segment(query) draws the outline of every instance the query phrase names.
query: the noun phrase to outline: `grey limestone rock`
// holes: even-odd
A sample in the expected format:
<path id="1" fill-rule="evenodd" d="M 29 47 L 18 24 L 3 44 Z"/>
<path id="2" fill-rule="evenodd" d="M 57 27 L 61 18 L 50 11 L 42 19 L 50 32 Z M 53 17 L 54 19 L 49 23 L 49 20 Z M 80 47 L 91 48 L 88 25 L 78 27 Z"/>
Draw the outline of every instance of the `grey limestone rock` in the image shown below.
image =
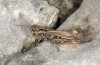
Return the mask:
<path id="1" fill-rule="evenodd" d="M 100 5 L 100 1 L 98 0 L 83 0 L 83 1 L 79 9 L 75 12 L 67 19 L 66 20 L 58 29 L 64 29 L 77 28 L 86 29 L 86 32 L 91 32 L 93 36 L 89 36 L 89 34 L 88 33 L 84 33 L 87 34 L 83 36 L 85 36 L 84 39 L 85 42 L 81 44 L 78 48 L 75 49 L 69 45 L 63 45 L 59 46 L 59 50 L 60 50 L 58 53 L 56 46 L 48 42 L 44 42 L 37 46 L 38 47 L 32 48 L 26 52 L 22 53 L 18 51 L 20 51 L 23 45 L 24 44 L 20 42 L 25 38 L 25 35 L 28 35 L 30 32 L 28 30 L 25 32 L 28 32 L 24 34 L 21 29 L 15 26 L 14 28 L 14 25 L 15 23 L 17 24 L 20 24 L 16 22 L 19 20 L 23 21 L 27 21 L 33 20 L 33 17 L 35 18 L 35 14 L 34 16 L 31 11 L 32 11 L 34 7 L 32 7 L 32 9 L 30 4 L 25 7 L 23 6 L 26 5 L 28 3 L 30 3 L 31 2 L 27 0 L 20 1 L 18 2 L 14 1 L 8 4 L 6 4 L 7 6 L 4 6 L 7 2 L 7 1 L 9 2 L 11 1 L 5 0 L 3 1 L 5 2 L 1 1 L 0 0 L 1 4 L 0 2 L 1 7 L 0 12 L 1 10 L 2 14 L 0 14 L 0 50 L 0 60 L 2 60 L 1 65 L 99 65 L 100 63 L 100 22 L 99 24 L 100 16 L 100 8 L 99 10 Z M 21 10 L 21 15 L 19 15 L 24 17 L 20 19 L 19 16 L 18 16 L 12 13 L 14 12 L 17 14 L 18 11 L 21 7 L 23 10 Z M 34 12 L 38 12 L 36 15 L 39 14 L 38 8 L 39 5 L 40 7 L 40 4 L 38 4 L 38 5 L 35 9 L 37 10 Z M 43 1 L 33 0 L 34 5 L 35 5 L 34 1 L 42 3 L 41 2 Z M 16 7 L 15 8 L 15 4 L 17 4 L 20 3 L 20 8 L 16 5 Z M 87 41 L 88 38 L 92 38 L 92 40 L 91 41 Z M 12 4 L 13 2 L 14 6 L 8 6 L 8 5 Z M 29 24 L 32 23 L 33 25 L 33 22 L 28 22 Z M 44 12 L 40 14 L 42 15 L 46 12 Z M 13 54 L 17 52 L 19 52 L 20 53 L 15 54 Z M 42 18 L 39 16 L 40 17 L 39 20 L 41 20 Z M 12 56 L 7 56 L 7 55 L 11 55 Z M 55 11 L 53 10 L 53 12 L 57 12 Z M 27 12 L 28 10 L 28 13 L 24 13 Z M 44 0 L 45 2 L 46 4 L 46 1 Z M 42 19 L 44 20 L 46 20 L 46 19 Z M 16 21 L 14 23 L 13 21 Z M 48 11 L 51 12 L 50 10 Z M 23 27 L 26 28 L 28 27 Z M 53 8 L 49 8 L 51 9 Z M 15 10 L 13 10 L 14 8 Z M 15 9 L 19 9 L 17 10 Z M 14 17 L 15 15 L 15 19 Z M 43 17 L 45 17 L 44 15 Z M 36 19 L 38 19 L 37 17 Z M 58 13 L 58 10 L 57 11 Z M 11 36 L 8 36 L 9 35 Z M 11 59 L 8 59 L 9 58 Z"/>
<path id="2" fill-rule="evenodd" d="M 57 50 L 54 45 L 49 43 L 50 42 L 44 42 L 42 43 L 38 46 L 34 48 L 33 48 L 30 50 L 26 52 L 19 55 L 17 55 L 19 56 L 14 58 L 14 59 L 7 63 L 7 65 L 40 65 L 46 62 L 51 61 L 52 61 L 52 60 L 57 58 L 59 54 L 57 54 Z"/>
<path id="3" fill-rule="evenodd" d="M 56 22 L 57 18 L 57 17 L 59 10 L 53 6 L 50 6 L 46 1 L 40 0 L 0 0 L 0 60 L 3 60 L 4 57 L 5 59 L 4 63 L 0 61 L 0 65 L 3 65 L 6 61 L 7 57 L 6 59 L 6 56 L 10 56 L 10 55 L 12 56 L 18 53 L 20 53 L 21 49 L 22 49 L 24 44 L 23 41 L 25 41 L 25 38 L 28 38 L 26 37 L 31 35 L 30 28 L 30 26 L 34 24 L 38 24 L 42 26 L 53 27 Z M 33 41 L 35 40 L 33 39 L 28 39 Z"/>

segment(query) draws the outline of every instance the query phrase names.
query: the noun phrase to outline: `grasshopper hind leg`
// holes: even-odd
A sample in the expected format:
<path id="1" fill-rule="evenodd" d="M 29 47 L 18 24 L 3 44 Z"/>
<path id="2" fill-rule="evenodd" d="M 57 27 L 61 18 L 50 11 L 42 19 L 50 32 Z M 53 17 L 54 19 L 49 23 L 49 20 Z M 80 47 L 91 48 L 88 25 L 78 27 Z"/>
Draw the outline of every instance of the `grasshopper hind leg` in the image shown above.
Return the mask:
<path id="1" fill-rule="evenodd" d="M 36 42 L 35 46 L 41 45 L 40 44 L 41 42 L 46 41 L 47 41 L 46 37 L 42 35 L 38 36 L 35 36 L 35 44 Z"/>

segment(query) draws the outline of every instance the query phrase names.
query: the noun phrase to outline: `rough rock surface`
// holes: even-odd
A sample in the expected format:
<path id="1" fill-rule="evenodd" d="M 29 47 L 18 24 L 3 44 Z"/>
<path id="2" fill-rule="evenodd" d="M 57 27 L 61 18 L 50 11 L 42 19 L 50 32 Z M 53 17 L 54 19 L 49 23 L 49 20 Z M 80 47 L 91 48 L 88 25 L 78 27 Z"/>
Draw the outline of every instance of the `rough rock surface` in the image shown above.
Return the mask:
<path id="1" fill-rule="evenodd" d="M 66 19 L 67 18 L 80 7 L 80 3 L 81 4 L 83 0 L 47 0 L 50 5 L 54 6 L 59 9 L 59 13 L 58 18 L 60 19 L 58 19 L 60 24 L 64 22 Z"/>
<path id="2" fill-rule="evenodd" d="M 23 47 L 24 43 L 22 42 L 25 41 L 25 38 L 30 36 L 31 34 L 29 29 L 30 29 L 29 27 L 33 24 L 44 25 L 42 26 L 53 27 L 54 25 L 54 23 L 56 23 L 58 12 L 59 14 L 59 10 L 53 6 L 50 6 L 46 1 L 38 0 L 0 0 L 0 65 L 4 65 L 4 63 L 9 62 L 6 60 L 10 60 L 9 59 L 5 57 L 9 57 L 11 55 L 13 56 L 19 53 Z M 28 40 L 34 41 L 34 39 L 30 39 Z"/>
<path id="3" fill-rule="evenodd" d="M 68 65 L 99 65 L 100 63 L 100 43 L 99 45 L 100 41 L 99 42 L 100 38 L 100 17 L 99 19 L 100 15 L 100 8 L 99 10 L 100 5 L 99 3 L 100 1 L 98 0 L 93 1 L 95 0 L 83 0 L 83 3 L 82 3 L 80 8 L 65 21 L 66 22 L 62 24 L 59 28 L 60 29 L 65 29 L 63 28 L 67 29 L 71 28 L 80 27 L 83 29 L 86 29 L 88 26 L 93 29 L 88 30 L 93 34 L 93 38 L 92 41 L 88 42 L 85 43 L 80 46 L 80 48 L 73 52 L 66 52 L 66 54 L 64 54 L 59 57 L 59 60 L 56 60 L 59 62 L 53 62 L 57 65 L 61 65 L 59 64 Z M 52 65 L 53 63 L 48 64 L 50 63 L 46 64 L 47 65 Z M 87 34 L 84 36 L 88 36 Z M 67 55 L 67 53 L 68 53 L 70 54 Z M 67 61 L 64 61 L 65 60 Z"/>
<path id="4" fill-rule="evenodd" d="M 86 42 L 77 48 L 76 49 L 67 45 L 63 45 L 59 47 L 60 52 L 58 52 L 55 46 L 55 45 L 50 44 L 49 42 L 45 42 L 41 43 L 38 47 L 33 48 L 28 51 L 24 53 L 18 52 L 19 51 L 20 51 L 23 45 L 21 42 L 25 37 L 23 36 L 25 36 L 22 32 L 22 30 L 18 29 L 18 27 L 14 26 L 15 23 L 13 21 L 17 22 L 17 20 L 15 19 L 19 18 L 13 14 L 13 8 L 10 9 L 8 6 L 9 5 L 13 3 L 14 5 L 9 7 L 14 7 L 16 9 L 14 6 L 15 6 L 15 2 L 12 2 L 8 4 L 7 3 L 8 0 L 7 1 L 3 0 L 6 2 L 4 2 L 0 1 L 1 2 L 0 5 L 0 9 L 1 7 L 0 12 L 1 10 L 2 14 L 0 14 L 0 48 L 0 65 L 99 65 L 100 63 L 100 40 L 99 42 L 100 38 L 100 22 L 99 24 L 100 16 L 100 11 L 99 6 L 100 8 L 99 0 L 83 0 L 83 2 L 80 8 L 66 20 L 64 24 L 63 24 L 57 29 L 67 29 L 79 27 L 83 29 L 87 29 L 89 26 L 89 31 L 86 32 L 91 32 L 93 35 L 92 40 L 90 42 Z M 20 16 L 22 16 L 27 20 L 31 20 L 31 13 L 29 18 L 27 18 L 31 8 L 27 7 L 25 7 L 28 11 L 29 10 L 26 16 L 25 17 L 25 13 L 22 12 Z M 20 2 L 17 3 L 21 3 L 20 6 L 23 6 L 22 8 L 24 8 L 24 6 L 21 4 L 23 3 L 25 5 L 30 2 L 29 1 L 22 0 L 24 1 Z M 21 19 L 18 19 L 18 20 L 25 21 L 22 17 Z M 88 34 L 85 34 L 86 38 L 88 37 Z M 7 6 L 3 6 L 6 4 L 5 3 L 7 4 Z M 39 0 L 35 0 L 33 1 L 37 1 Z M 12 27 L 13 26 L 13 29 L 11 29 Z M 7 7 L 8 9 L 5 8 Z M 4 5 L 2 5 L 3 3 Z M 10 26 L 11 24 L 12 26 Z M 10 37 L 9 35 L 10 33 Z M 27 9 L 28 8 L 30 9 Z M 13 30 L 15 31 L 12 31 Z M 15 36 L 12 36 L 13 35 Z"/>

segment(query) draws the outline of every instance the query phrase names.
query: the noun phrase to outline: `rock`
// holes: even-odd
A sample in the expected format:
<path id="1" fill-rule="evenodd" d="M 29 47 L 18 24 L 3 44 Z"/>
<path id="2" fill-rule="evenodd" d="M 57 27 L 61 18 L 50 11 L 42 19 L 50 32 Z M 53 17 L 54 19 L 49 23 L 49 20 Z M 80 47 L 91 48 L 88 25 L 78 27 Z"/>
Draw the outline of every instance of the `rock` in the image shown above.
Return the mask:
<path id="1" fill-rule="evenodd" d="M 79 8 L 83 0 L 47 0 L 49 4 L 54 6 L 59 9 L 60 12 L 59 13 L 58 19 L 59 23 L 57 24 L 62 24 L 66 19 L 67 18 L 74 12 Z"/>
<path id="2" fill-rule="evenodd" d="M 49 5 L 46 1 L 41 0 L 37 1 L 39 0 L 19 0 L 21 1 L 13 0 L 1 0 L 0 3 L 0 13 L 1 11 L 0 16 L 0 59 L 2 59 L 7 56 L 8 56 L 12 55 L 11 56 L 15 54 L 20 53 L 20 52 L 22 49 L 24 45 L 23 40 L 24 42 L 25 38 L 28 38 L 26 37 L 31 35 L 30 29 L 29 31 L 30 28 L 29 27 L 34 24 L 38 24 L 42 26 L 53 27 L 56 22 L 58 13 L 59 11 L 58 9 L 54 7 Z M 1 64 L 3 63 L 1 62 L 0 62 Z M 33 42 L 33 39 L 32 40 Z"/>
<path id="3" fill-rule="evenodd" d="M 93 34 L 92 39 L 92 40 L 88 42 L 86 41 L 79 46 L 79 48 L 75 49 L 68 49 L 68 46 L 60 46 L 60 48 L 58 48 L 62 51 L 59 52 L 58 58 L 51 61 L 46 62 L 41 65 L 99 65 L 100 63 L 100 43 L 99 45 L 100 41 L 99 42 L 100 38 L 100 29 L 99 25 L 100 27 L 99 23 L 100 25 L 99 20 L 100 19 L 99 16 L 100 18 L 99 10 L 100 12 L 99 7 L 100 7 L 99 3 L 100 1 L 98 0 L 94 0 L 96 1 L 92 0 L 91 1 L 89 0 L 84 0 L 80 8 L 65 21 L 66 22 L 62 24 L 58 29 L 61 29 L 59 30 L 63 29 L 78 28 L 85 29 L 87 33 L 88 32 L 91 32 Z M 87 38 L 88 40 L 89 36 L 87 35 L 90 35 L 86 33 L 85 38 Z M 62 47 L 66 49 L 62 50 Z"/>
<path id="4" fill-rule="evenodd" d="M 72 9 L 73 7 L 73 2 L 70 0 L 48 0 L 48 2 L 49 4 L 54 6 L 58 8 L 60 11 L 60 15 L 58 16 L 63 17 L 61 16 L 66 15 L 66 12 L 68 15 L 68 10 Z"/>
<path id="5" fill-rule="evenodd" d="M 77 48 L 76 49 L 72 48 L 71 49 L 69 45 L 63 45 L 59 46 L 59 50 L 61 50 L 58 52 L 55 46 L 47 42 L 44 42 L 42 43 L 38 46 L 34 48 L 32 48 L 26 52 L 22 53 L 20 52 L 24 44 L 21 42 L 24 38 L 25 40 L 25 35 L 27 35 L 32 34 L 27 30 L 27 27 L 24 27 L 21 29 L 13 25 L 11 25 L 15 23 L 12 21 L 18 22 L 17 21 L 21 20 L 22 21 L 26 21 L 24 24 L 30 25 L 31 22 L 26 22 L 28 21 L 26 20 L 31 20 L 31 16 L 29 16 L 29 19 L 27 16 L 29 13 L 27 13 L 27 15 L 25 13 L 21 11 L 20 15 L 18 17 L 14 18 L 14 16 L 13 14 L 11 15 L 12 12 L 10 11 L 14 11 L 15 10 L 11 9 L 8 7 L 9 9 L 4 8 L 4 7 L 2 4 L 0 11 L 1 9 L 2 14 L 0 14 L 0 18 L 1 18 L 0 22 L 2 22 L 2 24 L 0 24 L 0 59 L 1 62 L 0 63 L 2 65 L 99 65 L 100 63 L 100 40 L 100 25 L 99 20 L 100 15 L 99 13 L 100 11 L 99 6 L 100 8 L 99 0 L 83 0 L 83 2 L 80 8 L 67 19 L 58 29 L 66 29 L 79 28 L 87 30 L 85 32 L 86 35 L 83 36 L 86 36 L 82 39 L 86 42 L 84 42 Z M 29 5 L 26 7 L 22 6 L 23 10 L 24 8 L 27 9 L 23 11 L 30 11 L 31 7 L 30 9 Z M 27 2 L 29 3 L 30 1 L 27 1 L 23 0 L 20 6 L 24 4 L 25 6 Z M 22 29 L 25 29 L 26 32 L 22 33 Z M 89 39 L 91 38 L 93 39 L 89 41 L 86 39 Z M 90 32 L 93 36 L 90 36 L 89 34 Z M 38 0 L 33 0 L 37 2 L 38 2 Z M 6 5 L 9 5 L 13 3 L 10 3 Z M 9 33 L 11 37 L 9 39 Z M 9 7 L 13 7 L 15 6 L 11 6 Z M 39 1 L 40 3 L 41 1 L 41 0 Z M 5 4 L 4 3 L 4 2 L 1 3 Z M 38 11 L 38 9 L 35 10 Z M 16 20 L 17 18 L 19 19 L 17 20 Z M 19 25 L 17 23 L 15 24 Z M 14 40 L 15 38 L 16 40 L 16 41 Z M 15 43 L 12 42 L 14 41 Z M 55 10 L 54 12 L 56 12 Z M 11 31 L 11 35 L 10 33 Z M 88 31 L 89 33 L 87 33 Z M 9 14 L 10 13 L 10 16 Z"/>
<path id="6" fill-rule="evenodd" d="M 48 61 L 52 61 L 52 60 L 57 58 L 58 56 L 58 52 L 54 45 L 49 43 L 50 42 L 46 42 L 42 43 L 38 46 L 35 48 L 33 48 L 27 52 L 23 54 L 17 55 L 19 56 L 14 58 L 14 59 L 7 63 L 7 65 L 34 65 L 32 64 L 36 65 L 39 65 L 40 63 L 40 65 Z"/>
<path id="7" fill-rule="evenodd" d="M 52 64 L 59 65 L 99 65 L 100 63 L 100 43 L 99 45 L 100 41 L 99 42 L 100 38 L 100 21 L 99 23 L 100 17 L 99 19 L 100 15 L 100 12 L 99 14 L 100 8 L 99 10 L 100 5 L 99 3 L 100 1 L 98 0 L 93 1 L 95 0 L 83 0 L 83 2 L 80 8 L 65 21 L 58 29 L 66 29 L 75 28 L 88 29 L 88 27 L 90 27 L 89 32 L 91 32 L 93 35 L 92 39 L 93 38 L 90 42 L 86 42 L 81 45 L 80 48 L 77 49 L 72 51 L 68 51 L 61 54 L 63 55 L 60 55 L 58 59 L 54 61 L 50 62 L 48 62 L 45 64 L 43 65 L 54 65 Z M 88 35 L 88 34 L 85 35 L 87 39 Z"/>

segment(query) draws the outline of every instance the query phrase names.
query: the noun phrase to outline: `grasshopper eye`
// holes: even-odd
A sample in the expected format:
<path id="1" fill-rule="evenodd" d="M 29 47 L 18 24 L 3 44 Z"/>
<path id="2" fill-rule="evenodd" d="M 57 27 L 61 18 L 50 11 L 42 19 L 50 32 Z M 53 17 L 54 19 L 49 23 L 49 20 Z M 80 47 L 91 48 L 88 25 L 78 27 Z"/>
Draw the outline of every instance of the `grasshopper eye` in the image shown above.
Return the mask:
<path id="1" fill-rule="evenodd" d="M 35 31 L 37 30 L 33 28 L 30 28 L 30 30 L 34 32 Z"/>

